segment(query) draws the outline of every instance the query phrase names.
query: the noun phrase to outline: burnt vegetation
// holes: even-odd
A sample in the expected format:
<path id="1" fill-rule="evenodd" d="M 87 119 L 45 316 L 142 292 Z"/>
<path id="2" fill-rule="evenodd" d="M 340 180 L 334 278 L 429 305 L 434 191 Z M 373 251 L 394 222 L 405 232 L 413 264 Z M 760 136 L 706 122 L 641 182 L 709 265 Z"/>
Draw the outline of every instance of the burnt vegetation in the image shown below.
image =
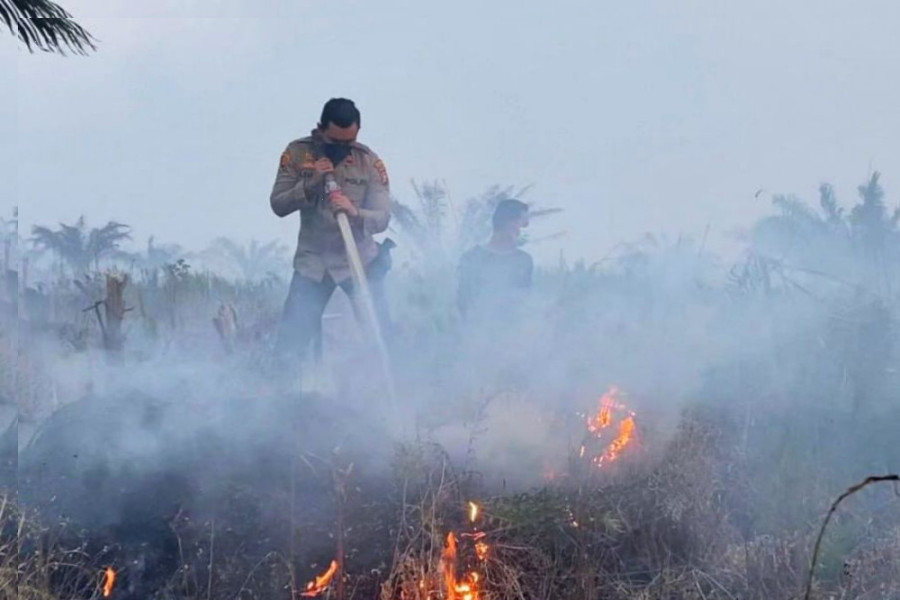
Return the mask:
<path id="1" fill-rule="evenodd" d="M 456 206 L 441 183 L 415 185 L 412 202 L 397 205 L 394 237 L 409 254 L 390 273 L 402 411 L 416 416 L 414 435 L 400 436 L 381 418 L 380 391 L 358 383 L 363 345 L 351 314 L 338 300 L 325 320 L 324 347 L 336 372 L 351 372 L 326 390 L 299 395 L 278 385 L 269 353 L 286 287 L 288 252 L 277 244 L 218 240 L 203 253 L 149 240 L 144 251 L 124 251 L 131 230 L 116 221 L 94 229 L 85 220 L 19 234 L 16 218 L 5 222 L 2 352 L 2 407 L 19 409 L 2 439 L 5 500 L 0 503 L 0 596 L 28 599 L 102 598 L 107 567 L 117 572 L 110 598 L 126 599 L 376 598 L 380 600 L 649 599 L 900 598 L 900 494 L 894 474 L 900 469 L 900 217 L 875 172 L 848 203 L 823 184 L 816 207 L 791 196 L 774 197 L 772 213 L 746 229 L 744 254 L 728 264 L 698 241 L 650 236 L 618 247 L 597 263 L 560 263 L 537 273 L 528 324 L 492 339 L 504 352 L 469 345 L 453 305 L 453 270 L 459 254 L 482 237 L 494 203 L 524 190 L 498 187 Z M 612 460 L 607 450 L 629 410 L 637 426 Z M 533 227 L 554 236 L 559 211 L 550 207 Z M 624 390 L 620 406 L 597 401 L 613 384 Z M 311 590 L 335 560 L 334 578 Z"/>

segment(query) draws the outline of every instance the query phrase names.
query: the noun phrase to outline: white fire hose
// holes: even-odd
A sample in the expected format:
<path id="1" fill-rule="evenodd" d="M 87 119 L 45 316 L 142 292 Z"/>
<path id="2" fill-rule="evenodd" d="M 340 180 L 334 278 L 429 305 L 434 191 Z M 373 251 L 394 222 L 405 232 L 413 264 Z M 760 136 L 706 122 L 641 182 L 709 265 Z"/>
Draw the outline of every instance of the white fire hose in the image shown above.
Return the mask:
<path id="1" fill-rule="evenodd" d="M 389 354 L 384 338 L 382 329 L 370 290 L 364 268 L 347 215 L 343 210 L 336 213 L 336 219 L 344 242 L 354 286 L 353 300 L 357 303 L 357 308 L 369 325 L 376 341 L 381 359 L 383 373 L 387 386 L 392 416 L 396 415 L 396 393 Z M 340 191 L 340 187 L 331 173 L 325 175 L 325 191 L 327 196 Z"/>

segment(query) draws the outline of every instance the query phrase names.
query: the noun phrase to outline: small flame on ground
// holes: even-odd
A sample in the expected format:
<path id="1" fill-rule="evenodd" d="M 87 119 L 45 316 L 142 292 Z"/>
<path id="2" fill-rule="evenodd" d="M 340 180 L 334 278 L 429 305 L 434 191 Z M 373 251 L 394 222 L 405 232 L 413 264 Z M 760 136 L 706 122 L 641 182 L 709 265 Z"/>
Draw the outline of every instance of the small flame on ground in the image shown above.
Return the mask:
<path id="1" fill-rule="evenodd" d="M 607 428 L 612 424 L 613 418 L 613 412 L 619 410 L 627 410 L 621 400 L 621 392 L 618 387 L 613 386 L 601 397 L 599 411 L 594 415 L 588 418 L 587 424 L 590 432 L 596 434 Z"/>
<path id="2" fill-rule="evenodd" d="M 478 586 L 480 574 L 474 571 L 468 572 L 462 580 L 457 580 L 456 571 L 458 555 L 457 551 L 458 545 L 456 535 L 451 531 L 447 537 L 445 546 L 442 556 L 442 565 L 446 597 L 446 600 L 481 600 L 481 595 Z M 479 540 L 484 537 L 485 533 L 477 533 L 473 534 L 463 534 L 463 536 Z M 476 545 L 476 554 L 480 545 L 484 546 L 485 557 L 487 550 L 487 544 L 479 541 Z"/>
<path id="3" fill-rule="evenodd" d="M 116 578 L 116 574 L 115 570 L 110 567 L 107 567 L 104 574 L 104 583 L 102 592 L 104 597 L 109 598 L 113 591 L 115 583 Z"/>
<path id="4" fill-rule="evenodd" d="M 456 572 L 457 550 L 457 544 L 456 537 L 453 532 L 450 532 L 447 537 L 444 550 L 442 554 L 442 566 L 447 600 L 453 600 L 456 596 Z"/>
<path id="5" fill-rule="evenodd" d="M 468 502 L 469 508 L 469 516 L 470 522 L 474 523 L 477 520 L 480 510 L 479 506 L 474 502 Z"/>
<path id="6" fill-rule="evenodd" d="M 314 581 L 308 583 L 305 591 L 301 593 L 301 596 L 306 597 L 315 597 L 323 593 L 330 584 L 338 569 L 338 562 L 334 559 L 330 565 L 328 570 L 322 574 L 316 577 Z"/>
<path id="7" fill-rule="evenodd" d="M 614 425 L 618 413 L 625 413 L 626 416 L 619 421 L 616 438 L 608 444 L 602 453 L 591 458 L 591 462 L 599 467 L 601 467 L 618 459 L 626 447 L 630 445 L 634 439 L 636 425 L 634 412 L 629 410 L 622 400 L 622 393 L 617 387 L 613 386 L 600 398 L 600 407 L 597 413 L 587 419 L 588 431 L 600 440 L 606 431 Z M 579 454 L 582 459 L 586 453 L 586 446 L 582 444 Z"/>
<path id="8" fill-rule="evenodd" d="M 603 464 L 615 461 L 620 456 L 622 451 L 630 444 L 634 437 L 635 425 L 634 416 L 629 416 L 620 423 L 617 437 L 610 445 L 605 452 L 600 458 L 600 464 Z"/>
<path id="9" fill-rule="evenodd" d="M 459 583 L 454 586 L 455 595 L 451 597 L 457 600 L 479 600 L 480 596 L 478 589 L 478 584 L 480 576 L 477 572 L 469 572 L 463 582 Z"/>

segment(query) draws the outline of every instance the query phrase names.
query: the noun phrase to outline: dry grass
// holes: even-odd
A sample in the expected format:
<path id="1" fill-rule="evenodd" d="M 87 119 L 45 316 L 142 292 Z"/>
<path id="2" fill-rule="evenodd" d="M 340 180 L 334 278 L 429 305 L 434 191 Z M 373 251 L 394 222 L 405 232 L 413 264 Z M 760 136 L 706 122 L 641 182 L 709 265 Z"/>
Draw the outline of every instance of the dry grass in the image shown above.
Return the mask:
<path id="1" fill-rule="evenodd" d="M 58 543 L 57 531 L 41 529 L 34 522 L 19 511 L 14 496 L 4 495 L 0 501 L 0 526 L 2 530 L 0 537 L 0 597 L 7 599 L 16 598 L 20 600 L 57 600 L 61 598 L 75 598 L 92 600 L 101 596 L 101 571 L 93 564 L 83 548 L 66 549 Z"/>
<path id="2" fill-rule="evenodd" d="M 455 531 L 459 540 L 457 578 L 472 570 L 480 574 L 481 600 L 675 600 L 784 600 L 800 598 L 818 524 L 779 536 L 743 536 L 735 525 L 727 491 L 740 483 L 740 473 L 723 477 L 734 458 L 729 442 L 710 421 L 689 417 L 661 456 L 623 460 L 617 471 L 579 471 L 549 487 L 523 494 L 492 496 L 475 473 L 456 471 L 439 446 L 415 444 L 397 449 L 393 492 L 355 491 L 357 497 L 370 497 L 365 507 L 349 507 L 344 525 L 349 556 L 342 588 L 334 585 L 324 596 L 330 599 L 431 600 L 445 598 L 446 534 Z M 169 598 L 291 598 L 304 586 L 296 567 L 277 547 L 260 559 L 248 560 L 234 525 L 223 514 L 220 521 L 171 526 L 178 531 L 179 565 L 164 588 Z M 82 546 L 65 550 L 58 530 L 41 529 L 20 514 L 12 497 L 0 503 L 3 528 L 0 587 L 3 597 L 29 599 L 98 598 L 101 567 Z M 865 516 L 869 526 L 852 546 L 833 545 L 825 552 L 842 563 L 837 575 L 824 568 L 809 597 L 818 599 L 873 600 L 900 596 L 900 525 L 896 499 L 890 494 L 885 511 Z M 478 529 L 490 546 L 486 561 L 476 556 L 472 539 L 462 536 Z M 383 528 L 367 533 L 366 524 L 377 514 L 393 535 L 386 543 Z M 467 502 L 478 500 L 482 514 L 475 525 L 469 521 Z M 353 475 L 345 475 L 350 487 L 369 485 Z M 358 548 L 367 549 L 372 556 L 361 558 Z"/>
<path id="3" fill-rule="evenodd" d="M 735 482 L 721 479 L 724 464 L 734 459 L 726 442 L 709 422 L 688 419 L 659 462 L 626 465 L 600 479 L 596 472 L 535 492 L 484 500 L 481 529 L 492 547 L 487 560 L 479 563 L 464 540 L 460 542 L 460 562 L 482 573 L 482 600 L 569 599 L 659 600 L 670 599 L 719 600 L 786 600 L 801 597 L 815 537 L 815 526 L 779 537 L 765 536 L 742 537 L 727 503 L 727 488 Z M 413 468 L 425 477 L 412 484 L 407 478 L 404 489 L 419 489 L 421 493 L 405 498 L 392 572 L 381 588 L 380 600 L 423 600 L 433 598 L 442 585 L 442 555 L 447 531 L 470 531 L 465 515 L 465 498 L 472 489 L 465 477 L 454 475 L 447 461 L 438 453 Z M 900 513 L 895 502 L 893 514 L 870 515 L 869 523 L 880 522 L 885 528 L 871 527 L 841 559 L 844 564 L 838 579 L 827 575 L 814 586 L 811 598 L 872 599 L 896 598 L 900 592 Z"/>
<path id="4" fill-rule="evenodd" d="M 397 450 L 393 488 L 374 487 L 354 476 L 348 484 L 363 489 L 353 494 L 370 498 L 349 508 L 345 523 L 303 523 L 300 536 L 327 538 L 322 555 L 297 558 L 271 535 L 272 548 L 247 548 L 265 536 L 240 512 L 218 515 L 215 520 L 175 519 L 169 524 L 178 539 L 177 565 L 158 590 L 173 599 L 296 598 L 309 573 L 319 572 L 335 546 L 328 534 L 347 535 L 344 587 L 335 586 L 325 595 L 331 599 L 432 600 L 443 598 L 446 536 L 451 530 L 459 534 L 473 531 L 466 517 L 466 503 L 473 498 L 481 503 L 484 515 L 477 525 L 491 547 L 485 562 L 478 559 L 469 540 L 460 540 L 458 576 L 472 569 L 481 573 L 482 600 L 676 600 L 795 600 L 802 595 L 818 525 L 831 499 L 827 484 L 828 460 L 799 459 L 773 477 L 783 492 L 814 513 L 782 519 L 792 527 L 756 527 L 769 511 L 788 513 L 757 472 L 746 467 L 747 444 L 712 413 L 700 411 L 686 415 L 670 444 L 650 455 L 623 460 L 613 469 L 600 472 L 578 464 L 547 488 L 515 495 L 499 494 L 474 473 L 457 471 L 441 448 L 417 443 Z M 0 597 L 26 600 L 99 597 L 101 564 L 97 555 L 63 526 L 44 528 L 21 514 L 12 497 L 0 501 Z M 897 499 L 891 499 L 879 514 L 857 505 L 849 515 L 836 514 L 833 531 L 823 537 L 823 556 L 810 596 L 816 599 L 879 600 L 900 598 L 900 520 Z M 45 411 L 49 394 L 40 364 L 21 360 L 16 352 L 4 347 L 0 359 L 0 383 L 4 392 L 18 393 L 22 418 Z M 203 312 L 208 306 L 184 302 L 177 310 Z M 279 528 L 287 528 L 287 510 L 275 512 Z M 215 335 L 205 312 L 202 320 L 207 336 Z M 239 493 L 259 496 L 267 490 L 243 489 Z M 506 445 L 501 449 L 515 460 L 521 458 Z M 235 493 L 235 506 L 245 500 Z M 178 339 L 189 337 L 181 328 Z"/>

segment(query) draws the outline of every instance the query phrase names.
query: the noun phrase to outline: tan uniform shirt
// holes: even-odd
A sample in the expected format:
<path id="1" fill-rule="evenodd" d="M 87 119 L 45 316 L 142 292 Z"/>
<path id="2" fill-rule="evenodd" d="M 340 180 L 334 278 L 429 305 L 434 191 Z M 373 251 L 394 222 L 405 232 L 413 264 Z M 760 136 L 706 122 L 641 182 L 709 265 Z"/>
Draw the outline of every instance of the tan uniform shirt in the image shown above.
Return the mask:
<path id="1" fill-rule="evenodd" d="M 311 185 L 316 158 L 315 139 L 311 136 L 291 142 L 284 151 L 270 198 L 271 209 L 279 216 L 286 216 L 296 211 L 300 212 L 301 225 L 293 264 L 296 273 L 319 282 L 328 272 L 336 283 L 351 277 L 345 247 L 330 202 L 324 197 L 324 184 Z M 344 193 L 358 209 L 359 215 L 349 219 L 362 261 L 366 266 L 375 258 L 378 248 L 372 236 L 386 230 L 390 220 L 390 198 L 388 177 L 383 163 L 371 149 L 359 143 L 352 143 L 351 153 L 335 169 L 335 178 Z"/>

